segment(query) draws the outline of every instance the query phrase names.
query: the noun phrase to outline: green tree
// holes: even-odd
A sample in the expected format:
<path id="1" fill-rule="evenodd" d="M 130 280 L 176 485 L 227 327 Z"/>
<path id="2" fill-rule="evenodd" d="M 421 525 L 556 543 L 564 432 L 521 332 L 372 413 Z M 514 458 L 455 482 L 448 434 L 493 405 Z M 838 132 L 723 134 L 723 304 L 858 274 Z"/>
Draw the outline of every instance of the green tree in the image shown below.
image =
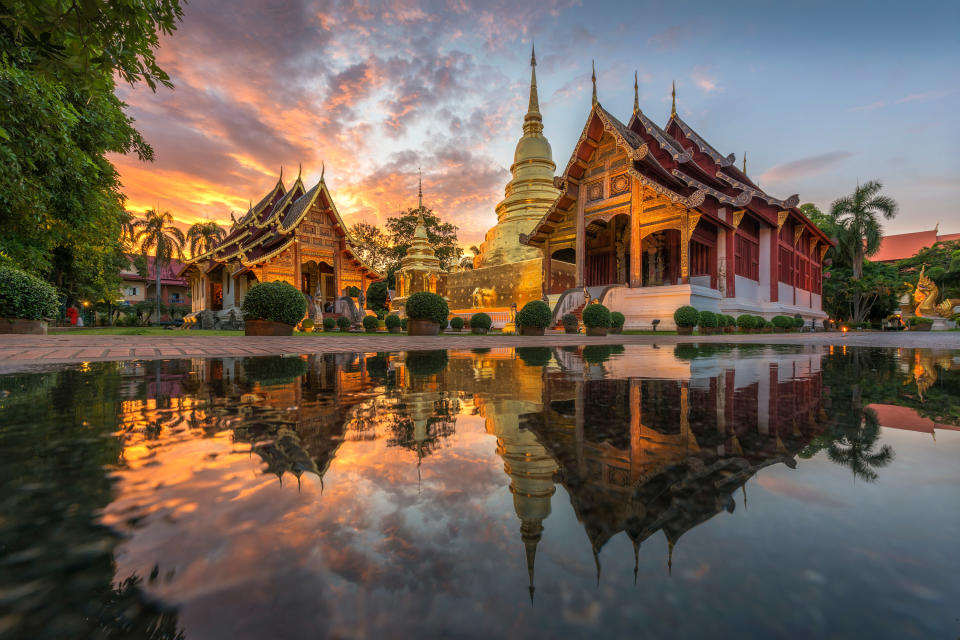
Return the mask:
<path id="1" fill-rule="evenodd" d="M 368 223 L 360 222 L 354 224 L 350 229 L 350 235 L 351 243 L 356 250 L 359 258 L 383 276 L 391 267 L 394 255 L 390 247 L 389 239 L 377 226 Z"/>
<path id="2" fill-rule="evenodd" d="M 191 257 L 195 257 L 200 254 L 205 253 L 211 250 L 226 236 L 226 232 L 220 225 L 213 221 L 193 223 L 187 232 L 186 237 L 189 242 Z"/>
<path id="3" fill-rule="evenodd" d="M 173 225 L 173 215 L 169 212 L 162 212 L 155 209 L 146 211 L 145 218 L 136 222 L 137 240 L 140 244 L 142 256 L 146 256 L 152 251 L 154 255 L 154 266 L 156 282 L 156 316 L 159 321 L 161 310 L 161 274 L 165 267 L 169 265 L 173 258 L 182 259 L 183 255 L 183 248 L 186 240 L 182 231 Z"/>
<path id="4" fill-rule="evenodd" d="M 439 260 L 442 268 L 446 269 L 458 263 L 462 252 L 457 242 L 457 227 L 451 223 L 445 223 L 428 208 L 422 209 L 424 223 L 430 244 L 435 250 L 436 256 Z M 391 274 L 399 268 L 399 264 L 411 244 L 418 221 L 419 209 L 411 208 L 397 216 L 388 218 L 386 226 L 393 256 L 389 269 Z"/>
<path id="5" fill-rule="evenodd" d="M 865 258 L 874 254 L 879 249 L 882 237 L 881 217 L 887 220 L 894 218 L 898 211 L 898 203 L 888 196 L 880 195 L 882 183 L 875 180 L 858 186 L 853 194 L 837 199 L 832 203 L 830 215 L 840 229 L 837 248 L 837 253 L 850 263 L 853 279 L 858 280 L 863 276 L 863 265 Z"/>
<path id="6" fill-rule="evenodd" d="M 932 247 L 926 247 L 920 250 L 916 255 L 898 262 L 897 267 L 902 278 L 915 285 L 922 267 L 926 266 L 925 274 L 933 280 L 937 285 L 942 298 L 953 298 L 960 297 L 960 241 L 936 242 Z"/>

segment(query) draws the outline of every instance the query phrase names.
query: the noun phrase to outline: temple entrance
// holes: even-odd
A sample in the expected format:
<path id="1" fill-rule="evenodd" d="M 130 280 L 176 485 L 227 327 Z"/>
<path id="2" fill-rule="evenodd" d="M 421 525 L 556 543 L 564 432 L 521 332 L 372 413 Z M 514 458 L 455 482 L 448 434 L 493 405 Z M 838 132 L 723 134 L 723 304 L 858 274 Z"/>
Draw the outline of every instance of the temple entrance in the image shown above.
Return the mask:
<path id="1" fill-rule="evenodd" d="M 680 231 L 671 229 L 656 232 L 644 237 L 642 241 L 642 286 L 660 286 L 680 284 Z"/>
<path id="2" fill-rule="evenodd" d="M 312 305 L 318 303 L 323 313 L 332 313 L 334 309 L 334 304 L 337 293 L 335 289 L 335 279 L 333 267 L 325 262 L 311 260 L 301 265 L 301 290 L 308 298 L 308 302 Z"/>
<path id="3" fill-rule="evenodd" d="M 629 268 L 631 256 L 630 247 L 630 220 L 628 215 L 620 214 L 607 221 L 598 220 L 590 223 L 586 230 L 586 258 L 584 266 L 584 278 L 586 286 L 617 285 L 626 285 L 629 281 Z"/>
<path id="4" fill-rule="evenodd" d="M 210 283 L 209 302 L 208 308 L 214 311 L 219 311 L 223 309 L 223 286 L 222 282 L 223 268 L 218 268 L 208 274 L 208 279 Z"/>

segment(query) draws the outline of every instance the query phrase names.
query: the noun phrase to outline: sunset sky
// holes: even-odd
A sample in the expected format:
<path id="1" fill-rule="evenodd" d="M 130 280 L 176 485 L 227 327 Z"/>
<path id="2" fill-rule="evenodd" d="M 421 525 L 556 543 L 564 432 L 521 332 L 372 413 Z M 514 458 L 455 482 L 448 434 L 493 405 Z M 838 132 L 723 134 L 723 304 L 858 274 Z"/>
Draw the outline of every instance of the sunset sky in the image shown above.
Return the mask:
<path id="1" fill-rule="evenodd" d="M 634 69 L 639 71 L 641 109 L 663 125 L 669 116 L 670 81 L 676 81 L 679 114 L 723 153 L 747 154 L 747 170 L 769 193 L 783 198 L 795 193 L 824 207 L 865 180 L 880 179 L 901 205 L 900 217 L 886 226 L 891 233 L 931 228 L 939 221 L 943 231 L 960 232 L 960 126 L 956 105 L 960 92 L 960 2 L 622 2 L 440 0 L 356 3 L 297 0 L 191 0 L 178 32 L 162 41 L 159 58 L 175 84 L 175 90 L 119 87 L 137 126 L 157 152 L 153 164 L 115 155 L 130 209 L 137 214 L 158 204 L 185 224 L 207 218 L 228 223 L 230 210 L 240 213 L 274 184 L 281 166 L 288 187 L 301 165 L 309 188 L 326 163 L 326 181 L 346 222 L 382 222 L 400 207 L 415 206 L 417 166 L 423 166 L 425 204 L 459 227 L 461 244 L 475 244 L 495 221 L 494 206 L 502 197 L 527 101 L 530 45 L 536 42 L 543 125 L 561 172 L 582 129 L 590 104 L 590 62 L 597 60 L 599 102 L 626 122 L 632 111 Z"/>

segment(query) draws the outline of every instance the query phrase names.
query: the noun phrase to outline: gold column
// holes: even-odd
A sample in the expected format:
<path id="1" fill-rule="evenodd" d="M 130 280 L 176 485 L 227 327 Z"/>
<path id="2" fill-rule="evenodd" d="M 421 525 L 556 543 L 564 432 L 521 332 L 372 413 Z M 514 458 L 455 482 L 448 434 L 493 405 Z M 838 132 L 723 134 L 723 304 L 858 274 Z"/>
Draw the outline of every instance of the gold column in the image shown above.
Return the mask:
<path id="1" fill-rule="evenodd" d="M 689 284 L 689 240 L 690 236 L 689 221 L 689 209 L 684 209 L 681 215 L 681 235 L 680 239 L 681 259 L 681 284 Z"/>
<path id="2" fill-rule="evenodd" d="M 642 286 L 642 242 L 641 223 L 643 203 L 640 183 L 633 177 L 632 182 L 631 215 L 631 230 L 630 251 L 631 259 L 629 279 L 629 286 L 633 288 Z"/>
<path id="3" fill-rule="evenodd" d="M 576 223 L 576 286 L 581 289 L 585 284 L 584 276 L 586 255 L 585 246 L 585 222 L 584 218 L 585 200 L 586 195 L 583 183 L 578 186 L 577 218 Z"/>

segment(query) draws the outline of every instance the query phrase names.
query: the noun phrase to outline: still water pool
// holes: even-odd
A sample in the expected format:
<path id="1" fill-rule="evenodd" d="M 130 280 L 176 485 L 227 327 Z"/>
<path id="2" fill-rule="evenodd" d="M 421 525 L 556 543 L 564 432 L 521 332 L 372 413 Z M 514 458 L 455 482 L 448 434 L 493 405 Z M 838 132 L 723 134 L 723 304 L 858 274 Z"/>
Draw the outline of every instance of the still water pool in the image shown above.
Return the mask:
<path id="1" fill-rule="evenodd" d="M 960 353 L 910 349 L 685 346 L 494 349 L 94 364 L 0 378 L 0 638 L 206 639 L 414 637 L 958 638 L 960 622 Z"/>

